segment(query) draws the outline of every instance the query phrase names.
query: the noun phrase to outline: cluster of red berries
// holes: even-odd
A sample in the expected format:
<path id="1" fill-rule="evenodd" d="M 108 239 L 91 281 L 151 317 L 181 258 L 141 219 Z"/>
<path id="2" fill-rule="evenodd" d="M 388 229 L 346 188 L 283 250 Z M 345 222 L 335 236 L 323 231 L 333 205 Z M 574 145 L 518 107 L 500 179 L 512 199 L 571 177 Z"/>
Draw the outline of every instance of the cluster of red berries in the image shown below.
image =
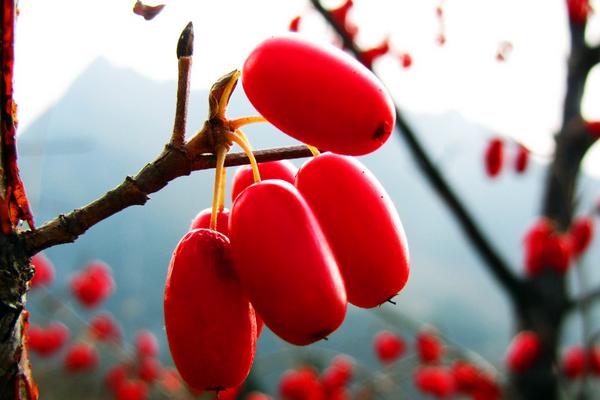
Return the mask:
<path id="1" fill-rule="evenodd" d="M 385 38 L 379 45 L 363 50 L 360 55 L 360 60 L 367 68 L 372 69 L 374 61 L 386 55 L 394 55 L 400 63 L 403 68 L 407 69 L 411 67 L 413 62 L 412 57 L 409 52 L 399 51 L 395 51 L 390 45 L 389 38 Z M 359 27 L 348 17 L 353 6 L 353 0 L 347 0 L 337 8 L 329 10 L 331 17 L 344 32 L 347 37 L 354 41 L 359 32 Z M 289 31 L 294 32 L 300 32 L 300 28 L 302 17 L 297 15 L 289 22 Z"/>
<path id="2" fill-rule="evenodd" d="M 505 140 L 499 137 L 493 137 L 488 143 L 484 155 L 484 162 L 485 170 L 488 176 L 493 178 L 499 175 L 505 163 Z M 515 143 L 516 147 L 514 153 L 514 158 L 513 165 L 515 170 L 519 175 L 525 172 L 529 163 L 529 151 L 526 147 L 519 143 Z"/>
<path id="3" fill-rule="evenodd" d="M 493 377 L 470 363 L 462 360 L 456 360 L 450 365 L 443 365 L 444 361 L 445 349 L 437 335 L 429 329 L 419 331 L 416 337 L 415 347 L 420 363 L 414 371 L 414 384 L 421 392 L 437 398 L 445 398 L 457 394 L 466 395 L 474 399 L 491 400 L 500 398 L 500 390 Z M 374 337 L 374 350 L 380 361 L 384 364 L 391 364 L 403 355 L 406 349 L 406 343 L 402 338 L 389 331 L 381 331 Z"/>
<path id="4" fill-rule="evenodd" d="M 562 357 L 561 368 L 564 375 L 569 379 L 577 379 L 582 377 L 589 373 L 595 377 L 600 378 L 600 347 L 585 348 L 581 346 L 572 346 L 565 351 Z"/>
<path id="5" fill-rule="evenodd" d="M 567 272 L 574 258 L 580 257 L 588 248 L 593 238 L 594 222 L 592 217 L 588 216 L 583 216 L 576 219 L 567 233 L 560 233 L 556 231 L 551 221 L 546 218 L 541 218 L 532 225 L 527 232 L 524 239 L 524 262 L 526 274 L 531 277 L 535 277 L 544 271 L 545 268 L 550 268 L 559 273 L 563 274 Z"/>
<path id="6" fill-rule="evenodd" d="M 250 55 L 244 64 L 242 81 L 246 96 L 265 119 L 287 134 L 309 145 L 316 155 L 297 171 L 290 163 L 276 161 L 239 169 L 233 179 L 233 203 L 230 214 L 223 208 L 222 165 L 217 165 L 212 213 L 201 212 L 192 224 L 193 229 L 184 236 L 173 253 L 166 281 L 164 304 L 166 332 L 174 362 L 182 377 L 194 391 L 219 390 L 239 386 L 246 378 L 253 360 L 259 329 L 262 321 L 280 338 L 297 345 L 306 345 L 325 338 L 339 327 L 345 316 L 347 303 L 366 308 L 378 306 L 395 296 L 405 285 L 409 272 L 407 243 L 399 217 L 389 197 L 377 179 L 358 161 L 348 155 L 368 154 L 383 145 L 394 127 L 395 111 L 387 92 L 368 70 L 338 49 L 319 47 L 295 36 L 264 40 Z M 231 136 L 244 148 L 249 148 L 247 140 L 237 133 Z M 314 147 L 330 152 L 320 154 Z"/>

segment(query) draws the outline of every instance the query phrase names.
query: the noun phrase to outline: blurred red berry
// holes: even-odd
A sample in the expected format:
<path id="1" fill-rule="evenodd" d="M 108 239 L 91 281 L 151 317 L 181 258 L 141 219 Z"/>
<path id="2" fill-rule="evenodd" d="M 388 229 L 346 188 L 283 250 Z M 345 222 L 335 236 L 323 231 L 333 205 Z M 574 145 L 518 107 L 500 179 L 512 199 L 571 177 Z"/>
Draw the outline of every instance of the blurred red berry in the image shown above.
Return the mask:
<path id="1" fill-rule="evenodd" d="M 109 390 L 116 394 L 118 389 L 122 384 L 126 382 L 128 375 L 128 366 L 125 364 L 118 364 L 109 369 L 106 374 L 104 381 Z"/>
<path id="2" fill-rule="evenodd" d="M 521 174 L 525 172 L 529 163 L 529 151 L 526 147 L 521 144 L 518 144 L 518 149 L 517 154 L 515 160 L 515 169 L 517 173 Z"/>
<path id="3" fill-rule="evenodd" d="M 99 361 L 98 358 L 98 354 L 95 347 L 89 344 L 83 343 L 79 343 L 72 345 L 68 351 L 64 360 L 64 366 L 68 372 L 76 372 L 88 370 L 91 370 L 97 367 Z"/>
<path id="4" fill-rule="evenodd" d="M 242 385 L 238 385 L 238 386 L 233 387 L 222 390 L 214 393 L 213 399 L 217 400 L 236 400 L 242 389 Z"/>
<path id="5" fill-rule="evenodd" d="M 541 352 L 541 344 L 539 338 L 536 333 L 529 331 L 522 331 L 515 336 L 509 345 L 506 359 L 507 365 L 510 371 L 517 374 L 522 373 L 529 369 L 537 360 Z"/>
<path id="6" fill-rule="evenodd" d="M 144 357 L 139 364 L 139 368 L 138 373 L 139 378 L 148 383 L 153 383 L 161 376 L 162 370 L 162 366 L 159 360 L 153 357 Z"/>
<path id="7" fill-rule="evenodd" d="M 589 246 L 592 240 L 593 236 L 594 221 L 590 216 L 584 216 L 576 219 L 572 225 L 569 232 L 571 239 L 572 249 L 574 256 L 579 256 L 585 252 Z"/>
<path id="8" fill-rule="evenodd" d="M 545 249 L 545 264 L 562 274 L 566 273 L 569 267 L 573 253 L 570 237 L 567 235 L 560 235 L 556 234 L 549 237 Z"/>
<path id="9" fill-rule="evenodd" d="M 586 121 L 585 124 L 588 131 L 594 138 L 599 138 L 600 136 L 600 121 Z"/>
<path id="10" fill-rule="evenodd" d="M 58 351 L 68 340 L 69 336 L 69 330 L 65 325 L 59 322 L 52 322 L 45 328 L 31 324 L 28 329 L 28 334 L 27 341 L 29 350 L 33 351 L 43 358 L 51 355 Z"/>
<path id="11" fill-rule="evenodd" d="M 375 60 L 387 54 L 390 50 L 389 40 L 385 39 L 382 43 L 375 47 L 362 51 L 360 55 L 360 60 L 367 68 L 371 69 Z"/>
<path id="12" fill-rule="evenodd" d="M 414 381 L 417 388 L 424 393 L 431 395 L 438 398 L 446 398 L 452 395 L 455 391 L 455 383 L 452 375 L 448 369 L 436 366 L 421 366 L 416 369 L 414 377 Z"/>
<path id="13" fill-rule="evenodd" d="M 523 240 L 525 249 L 524 251 L 525 257 L 524 261 L 525 265 L 526 274 L 531 277 L 537 276 L 544 269 L 546 246 L 548 241 L 554 230 L 550 221 L 546 218 L 540 218 L 529 228 Z"/>
<path id="14" fill-rule="evenodd" d="M 399 54 L 399 59 L 401 64 L 403 68 L 407 69 L 411 67 L 413 62 L 412 57 L 410 53 L 409 53 L 404 52 Z"/>
<path id="15" fill-rule="evenodd" d="M 418 354 L 421 362 L 426 363 L 438 363 L 443 355 L 444 349 L 442 344 L 439 339 L 435 334 L 427 330 L 425 330 L 418 333 L 416 339 L 416 345 Z"/>
<path id="16" fill-rule="evenodd" d="M 116 400 L 144 400 L 148 398 L 148 388 L 146 383 L 142 381 L 138 380 L 127 380 L 121 384 L 118 388 L 116 392 Z"/>
<path id="17" fill-rule="evenodd" d="M 97 306 L 107 298 L 112 292 L 114 288 L 114 283 L 110 267 L 105 263 L 101 261 L 94 261 L 87 265 L 84 270 L 74 275 L 71 280 L 70 285 L 72 293 L 84 307 L 91 308 Z"/>
<path id="18" fill-rule="evenodd" d="M 500 172 L 502 168 L 504 160 L 504 141 L 500 138 L 494 138 L 489 141 L 484 155 L 485 167 L 486 172 L 489 177 L 496 177 Z"/>
<path id="19" fill-rule="evenodd" d="M 592 12 L 593 11 L 591 6 L 589 0 L 566 0 L 567 4 L 567 8 L 570 21 L 574 24 L 584 24 Z"/>
<path id="20" fill-rule="evenodd" d="M 574 379 L 580 377 L 584 374 L 586 365 L 586 351 L 580 346 L 574 346 L 567 349 L 564 354 L 562 360 L 562 370 L 565 376 L 570 379 Z"/>
<path id="21" fill-rule="evenodd" d="M 333 358 L 329 366 L 322 374 L 320 378 L 321 384 L 324 390 L 328 393 L 336 392 L 336 389 L 347 385 L 352 378 L 354 370 L 354 362 L 351 357 L 342 354 Z"/>
<path id="22" fill-rule="evenodd" d="M 297 32 L 299 31 L 299 27 L 301 20 L 301 16 L 295 16 L 290 22 L 288 30 L 292 32 Z"/>
<path id="23" fill-rule="evenodd" d="M 55 272 L 54 267 L 51 261 L 42 253 L 39 253 L 32 257 L 31 262 L 35 269 L 34 277 L 31 280 L 31 288 L 33 288 L 50 285 L 54 281 Z"/>
<path id="24" fill-rule="evenodd" d="M 358 33 L 358 28 L 356 25 L 349 21 L 348 16 L 350 10 L 353 6 L 353 0 L 346 0 L 341 6 L 335 9 L 329 10 L 330 15 L 335 21 L 345 32 L 352 41 Z"/>
<path id="25" fill-rule="evenodd" d="M 591 373 L 592 373 L 598 377 L 600 377 L 600 347 L 593 347 L 590 351 L 588 355 L 588 360 Z"/>
<path id="26" fill-rule="evenodd" d="M 119 341 L 122 337 L 122 332 L 120 327 L 111 314 L 107 313 L 101 313 L 96 316 L 92 320 L 89 325 L 89 330 L 92 337 L 99 341 Z"/>
<path id="27" fill-rule="evenodd" d="M 154 357 L 158 355 L 159 347 L 158 341 L 155 335 L 151 332 L 146 330 L 141 330 L 136 336 L 135 341 L 135 345 L 137 357 L 141 359 L 147 357 Z"/>
<path id="28" fill-rule="evenodd" d="M 393 362 L 397 359 L 404 353 L 406 346 L 404 341 L 400 337 L 389 331 L 381 331 L 374 337 L 374 349 L 377 356 L 381 362 L 386 364 Z"/>
<path id="29" fill-rule="evenodd" d="M 182 383 L 181 378 L 176 369 L 172 368 L 168 368 L 163 370 L 163 372 L 160 378 L 160 384 L 162 388 L 168 392 L 176 392 L 182 388 Z"/>
<path id="30" fill-rule="evenodd" d="M 288 370 L 283 374 L 279 383 L 279 394 L 283 400 L 315 400 L 322 399 L 323 395 L 316 372 L 312 369 L 307 367 L 304 367 L 297 370 Z"/>
<path id="31" fill-rule="evenodd" d="M 452 374 L 455 382 L 456 390 L 464 393 L 468 393 L 474 390 L 477 386 L 479 379 L 480 374 L 477 368 L 470 364 L 466 362 L 458 360 L 459 361 L 454 362 L 451 369 Z"/>
<path id="32" fill-rule="evenodd" d="M 272 397 L 263 393 L 259 392 L 250 392 L 245 398 L 245 400 L 272 400 Z"/>

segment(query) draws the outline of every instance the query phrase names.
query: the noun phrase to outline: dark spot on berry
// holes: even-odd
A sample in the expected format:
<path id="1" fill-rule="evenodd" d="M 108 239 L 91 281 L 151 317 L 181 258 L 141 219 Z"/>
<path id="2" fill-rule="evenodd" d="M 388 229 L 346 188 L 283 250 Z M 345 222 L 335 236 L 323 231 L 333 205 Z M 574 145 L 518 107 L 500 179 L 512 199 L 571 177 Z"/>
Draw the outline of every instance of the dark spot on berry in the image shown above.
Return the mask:
<path id="1" fill-rule="evenodd" d="M 387 129 L 387 125 L 385 122 L 381 122 L 374 131 L 372 136 L 374 140 L 379 141 L 383 141 Z"/>

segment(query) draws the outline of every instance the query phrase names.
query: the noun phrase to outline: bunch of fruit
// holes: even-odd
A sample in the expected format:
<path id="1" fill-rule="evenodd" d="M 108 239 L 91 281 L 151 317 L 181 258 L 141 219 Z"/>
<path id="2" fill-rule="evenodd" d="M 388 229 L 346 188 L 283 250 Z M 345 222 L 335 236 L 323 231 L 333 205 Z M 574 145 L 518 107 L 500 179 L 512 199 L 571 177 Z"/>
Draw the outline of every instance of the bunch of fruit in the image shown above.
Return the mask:
<path id="1" fill-rule="evenodd" d="M 378 306 L 394 297 L 405 285 L 409 272 L 408 248 L 400 219 L 387 193 L 365 166 L 350 156 L 370 153 L 380 147 L 390 135 L 395 122 L 395 110 L 384 88 L 366 68 L 338 49 L 321 47 L 293 36 L 267 39 L 251 53 L 243 66 L 242 79 L 245 92 L 254 106 L 265 117 L 249 117 L 230 121 L 225 119 L 224 110 L 238 75 L 234 73 L 220 92 L 219 109 L 212 115 L 222 119 L 222 124 L 230 129 L 214 140 L 217 159 L 213 208 L 200 213 L 173 253 L 166 280 L 164 308 L 167 337 L 176 368 L 193 391 L 220 390 L 237 386 L 247 377 L 253 360 L 257 338 L 263 322 L 280 338 L 297 345 L 306 345 L 327 337 L 342 324 L 348 303 L 365 308 Z M 257 164 L 245 135 L 239 129 L 240 125 L 265 120 L 309 146 L 315 156 L 297 171 L 291 163 L 283 161 Z M 234 177 L 231 213 L 224 208 L 224 158 L 232 143 L 238 143 L 248 155 L 252 166 L 239 169 Z"/>

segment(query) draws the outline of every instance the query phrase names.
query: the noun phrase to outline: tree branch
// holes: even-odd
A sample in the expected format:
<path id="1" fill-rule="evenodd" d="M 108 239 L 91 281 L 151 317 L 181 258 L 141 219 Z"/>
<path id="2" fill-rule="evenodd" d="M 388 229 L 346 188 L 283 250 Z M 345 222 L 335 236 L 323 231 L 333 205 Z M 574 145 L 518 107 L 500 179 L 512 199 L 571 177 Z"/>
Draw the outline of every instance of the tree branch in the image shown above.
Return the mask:
<path id="1" fill-rule="evenodd" d="M 507 292 L 515 297 L 521 288 L 521 281 L 512 273 L 506 260 L 501 257 L 467 209 L 431 159 L 418 139 L 416 133 L 405 119 L 399 108 L 396 104 L 396 124 L 400 134 L 405 140 L 414 159 L 424 176 L 450 210 L 456 219 L 475 250 L 484 261 L 489 271 Z M 342 40 L 345 46 L 357 59 L 361 60 L 361 51 L 342 27 L 338 25 L 329 12 L 324 8 L 319 0 L 310 0 L 315 8 L 335 30 Z"/>
<path id="2" fill-rule="evenodd" d="M 574 311 L 578 309 L 585 308 L 591 306 L 595 302 L 600 300 L 600 287 L 598 287 L 592 290 L 591 290 L 577 298 L 573 299 L 568 303 L 567 307 L 568 311 Z"/>
<path id="3" fill-rule="evenodd" d="M 24 243 L 26 252 L 31 256 L 47 248 L 60 244 L 73 242 L 82 234 L 97 223 L 113 215 L 130 206 L 145 204 L 149 199 L 148 195 L 157 192 L 166 186 L 170 181 L 195 171 L 214 168 L 217 158 L 212 154 L 200 154 L 194 157 L 184 150 L 168 145 L 158 158 L 144 167 L 135 177 L 126 177 L 123 183 L 96 200 L 80 209 L 76 209 L 67 214 L 58 216 L 34 231 L 26 231 L 20 235 Z M 286 147 L 255 151 L 254 155 L 258 162 L 308 157 L 312 154 L 305 145 Z M 250 163 L 245 153 L 232 153 L 227 156 L 225 166 L 236 166 Z"/>

